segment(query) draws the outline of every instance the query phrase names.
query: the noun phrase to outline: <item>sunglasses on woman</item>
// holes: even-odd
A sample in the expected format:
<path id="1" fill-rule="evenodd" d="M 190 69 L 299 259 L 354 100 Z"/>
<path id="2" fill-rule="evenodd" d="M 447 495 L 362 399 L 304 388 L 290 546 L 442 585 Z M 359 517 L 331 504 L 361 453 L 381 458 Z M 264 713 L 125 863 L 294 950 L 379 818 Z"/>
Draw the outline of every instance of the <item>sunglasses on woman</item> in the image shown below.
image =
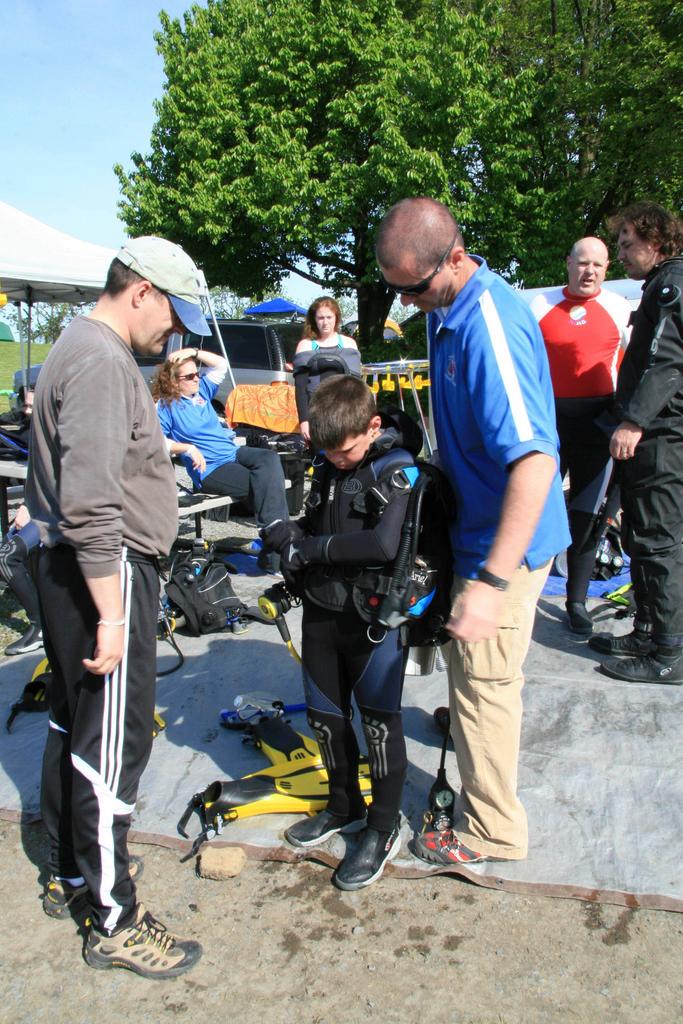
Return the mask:
<path id="1" fill-rule="evenodd" d="M 200 373 L 197 371 L 183 375 L 179 375 L 178 378 L 179 381 L 187 380 L 189 381 L 199 379 Z"/>

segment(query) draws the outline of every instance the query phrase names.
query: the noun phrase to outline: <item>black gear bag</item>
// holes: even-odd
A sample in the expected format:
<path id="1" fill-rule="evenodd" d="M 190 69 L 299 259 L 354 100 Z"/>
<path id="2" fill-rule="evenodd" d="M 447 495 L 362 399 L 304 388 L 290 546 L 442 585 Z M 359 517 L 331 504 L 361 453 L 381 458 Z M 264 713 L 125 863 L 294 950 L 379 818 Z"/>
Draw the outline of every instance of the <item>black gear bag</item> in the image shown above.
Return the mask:
<path id="1" fill-rule="evenodd" d="M 192 560 L 190 555 L 174 560 L 171 570 L 170 579 L 165 588 L 167 599 L 184 616 L 187 630 L 193 636 L 220 631 L 239 618 L 246 607 L 233 590 L 227 563 L 214 559 L 210 553 L 202 565 Z"/>

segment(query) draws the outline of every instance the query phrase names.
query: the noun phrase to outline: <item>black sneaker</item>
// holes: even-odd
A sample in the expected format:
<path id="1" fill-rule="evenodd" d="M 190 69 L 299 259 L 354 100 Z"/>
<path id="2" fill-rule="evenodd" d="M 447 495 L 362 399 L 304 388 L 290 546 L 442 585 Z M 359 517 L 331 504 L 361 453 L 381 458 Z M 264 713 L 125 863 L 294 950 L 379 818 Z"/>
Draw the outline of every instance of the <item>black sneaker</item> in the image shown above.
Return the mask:
<path id="1" fill-rule="evenodd" d="M 54 919 L 63 919 L 69 916 L 78 909 L 81 904 L 85 905 L 89 896 L 89 889 L 85 883 L 75 886 L 64 880 L 58 880 L 53 874 L 48 881 L 42 899 L 43 910 L 50 917 Z M 132 881 L 137 882 L 143 874 L 144 862 L 140 857 L 129 855 L 129 870 Z"/>
<path id="2" fill-rule="evenodd" d="M 360 819 L 357 815 L 347 816 L 339 816 L 325 809 L 314 816 L 306 818 L 285 830 L 284 835 L 288 842 L 297 847 L 314 847 L 323 843 L 335 834 L 339 833 L 348 834 L 359 832 L 365 825 L 365 814 Z"/>
<path id="3" fill-rule="evenodd" d="M 97 932 L 91 926 L 85 943 L 84 958 L 89 965 L 97 969 L 125 968 L 144 977 L 160 979 L 175 977 L 190 969 L 202 956 L 202 947 L 197 941 L 176 937 L 142 905 L 137 904 L 135 922 L 110 936 Z"/>
<path id="4" fill-rule="evenodd" d="M 626 659 L 614 658 L 600 665 L 600 671 L 611 678 L 631 682 L 651 683 L 675 685 L 683 685 L 683 656 L 670 661 L 661 661 L 652 655 L 643 656 Z"/>
<path id="5" fill-rule="evenodd" d="M 43 647 L 43 640 L 42 631 L 39 626 L 35 624 L 31 624 L 25 634 L 10 644 L 6 647 L 4 653 L 9 656 L 19 655 L 32 652 L 38 650 Z"/>
<path id="6" fill-rule="evenodd" d="M 368 886 L 381 877 L 387 863 L 396 857 L 401 847 L 401 841 L 398 821 L 391 832 L 381 832 L 368 826 L 364 829 L 355 847 L 346 855 L 333 876 L 334 885 L 345 891 L 352 891 Z"/>
<path id="7" fill-rule="evenodd" d="M 607 654 L 617 657 L 631 657 L 650 654 L 653 645 L 650 636 L 646 633 L 634 630 L 629 634 L 618 636 L 607 634 L 596 634 L 589 639 L 588 644 L 589 648 L 603 654 Z"/>
<path id="8" fill-rule="evenodd" d="M 584 602 L 572 601 L 566 601 L 566 609 L 569 620 L 569 625 L 571 632 L 580 637 L 587 637 L 591 635 L 593 631 L 593 622 L 587 610 Z"/>

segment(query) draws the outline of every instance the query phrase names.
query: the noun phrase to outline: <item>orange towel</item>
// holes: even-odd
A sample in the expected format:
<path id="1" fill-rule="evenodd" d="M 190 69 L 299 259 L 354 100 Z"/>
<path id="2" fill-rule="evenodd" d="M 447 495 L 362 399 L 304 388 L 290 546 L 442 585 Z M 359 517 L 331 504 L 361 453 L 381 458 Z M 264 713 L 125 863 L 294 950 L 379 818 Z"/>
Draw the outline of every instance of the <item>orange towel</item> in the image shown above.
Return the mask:
<path id="1" fill-rule="evenodd" d="M 230 425 L 243 424 L 267 429 L 280 433 L 291 433 L 299 429 L 294 386 L 284 382 L 274 382 L 269 385 L 255 385 L 243 384 L 237 385 L 229 395 L 226 404 L 225 411 L 226 419 Z"/>

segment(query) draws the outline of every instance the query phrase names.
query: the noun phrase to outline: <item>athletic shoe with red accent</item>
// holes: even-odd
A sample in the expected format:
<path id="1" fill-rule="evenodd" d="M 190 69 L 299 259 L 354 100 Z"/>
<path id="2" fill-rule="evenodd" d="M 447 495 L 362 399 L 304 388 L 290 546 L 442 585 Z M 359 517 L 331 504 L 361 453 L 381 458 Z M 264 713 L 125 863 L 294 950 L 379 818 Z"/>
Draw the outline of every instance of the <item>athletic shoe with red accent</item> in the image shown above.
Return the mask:
<path id="1" fill-rule="evenodd" d="M 442 865 L 450 865 L 456 863 L 466 864 L 480 862 L 489 859 L 486 855 L 473 851 L 462 844 L 452 829 L 446 829 L 442 831 L 429 831 L 415 837 L 410 845 L 412 852 L 422 860 Z"/>

